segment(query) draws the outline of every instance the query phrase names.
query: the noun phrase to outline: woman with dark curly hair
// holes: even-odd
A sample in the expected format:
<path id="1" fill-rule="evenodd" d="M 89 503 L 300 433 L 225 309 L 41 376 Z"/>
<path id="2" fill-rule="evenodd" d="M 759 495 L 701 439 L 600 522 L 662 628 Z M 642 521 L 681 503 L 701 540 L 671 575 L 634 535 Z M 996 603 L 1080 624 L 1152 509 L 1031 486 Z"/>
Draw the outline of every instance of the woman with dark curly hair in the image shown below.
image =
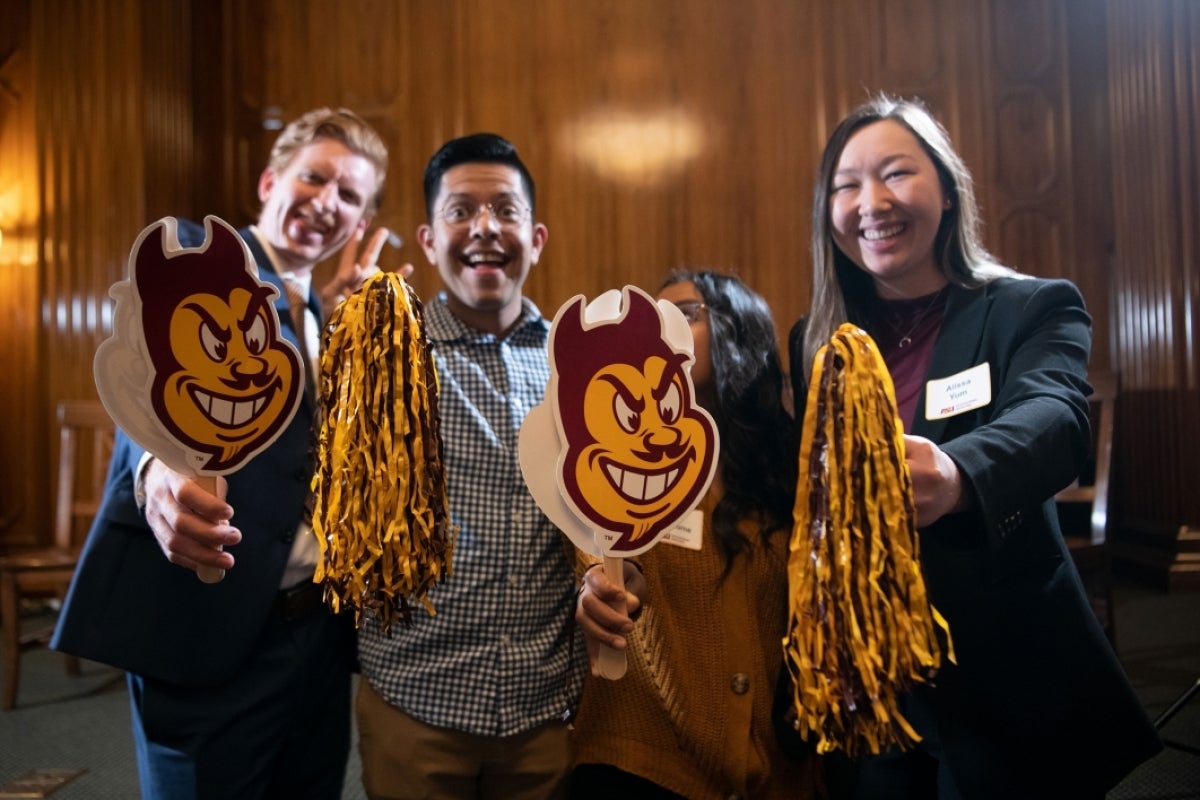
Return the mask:
<path id="1" fill-rule="evenodd" d="M 797 468 L 796 427 L 782 400 L 785 380 L 780 363 L 775 329 L 767 302 L 735 277 L 710 271 L 675 270 L 657 295 L 675 304 L 691 324 L 696 358 L 691 371 L 697 401 L 715 420 L 719 438 L 719 466 L 708 493 L 698 509 L 703 519 L 689 548 L 662 541 L 639 557 L 647 598 L 635 623 L 608 605 L 610 585 L 599 568 L 585 573 L 576 617 L 592 640 L 625 649 L 628 667 L 625 676 L 614 681 L 588 676 L 575 726 L 577 761 L 570 790 L 573 798 L 804 798 L 823 797 L 816 758 L 788 759 L 778 748 L 771 722 L 772 695 L 782 666 L 781 643 L 786 622 L 786 569 Z"/>

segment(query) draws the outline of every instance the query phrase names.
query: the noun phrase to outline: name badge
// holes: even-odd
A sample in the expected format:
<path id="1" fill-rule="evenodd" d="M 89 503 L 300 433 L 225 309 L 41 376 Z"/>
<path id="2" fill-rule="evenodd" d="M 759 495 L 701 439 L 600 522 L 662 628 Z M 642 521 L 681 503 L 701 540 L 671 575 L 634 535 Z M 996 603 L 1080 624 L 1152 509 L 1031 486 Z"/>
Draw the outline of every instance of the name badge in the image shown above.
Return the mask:
<path id="1" fill-rule="evenodd" d="M 659 543 L 666 543 L 684 547 L 693 550 L 700 550 L 702 545 L 703 513 L 700 509 L 693 509 L 684 519 L 662 534 Z"/>
<path id="2" fill-rule="evenodd" d="M 928 420 L 937 420 L 950 417 L 982 407 L 991 402 L 992 396 L 989 364 L 986 362 L 946 378 L 931 380 L 926 383 L 926 392 L 925 415 Z"/>

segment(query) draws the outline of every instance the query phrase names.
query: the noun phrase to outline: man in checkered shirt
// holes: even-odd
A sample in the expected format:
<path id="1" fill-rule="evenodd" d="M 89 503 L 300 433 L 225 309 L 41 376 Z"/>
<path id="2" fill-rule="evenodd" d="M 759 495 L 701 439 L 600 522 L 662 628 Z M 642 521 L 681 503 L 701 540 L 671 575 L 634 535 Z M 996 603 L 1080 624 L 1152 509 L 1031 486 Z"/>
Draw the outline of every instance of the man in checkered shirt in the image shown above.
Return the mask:
<path id="1" fill-rule="evenodd" d="M 412 627 L 397 625 L 385 636 L 376 620 L 366 620 L 358 635 L 362 674 L 356 708 L 365 788 L 370 798 L 545 798 L 562 796 L 571 761 L 565 710 L 575 707 L 587 658 L 582 643 L 572 648 L 575 584 L 569 541 L 543 514 L 526 487 L 518 461 L 518 432 L 526 414 L 542 401 L 549 376 L 547 345 L 550 323 L 521 291 L 547 240 L 547 228 L 535 219 L 535 183 L 511 143 L 493 134 L 481 133 L 448 141 L 428 162 L 424 184 L 428 221 L 417 229 L 418 241 L 443 280 L 445 290 L 425 306 L 427 332 L 439 377 L 439 407 L 451 515 L 458 529 L 451 576 L 428 594 L 436 614 L 417 613 Z"/>

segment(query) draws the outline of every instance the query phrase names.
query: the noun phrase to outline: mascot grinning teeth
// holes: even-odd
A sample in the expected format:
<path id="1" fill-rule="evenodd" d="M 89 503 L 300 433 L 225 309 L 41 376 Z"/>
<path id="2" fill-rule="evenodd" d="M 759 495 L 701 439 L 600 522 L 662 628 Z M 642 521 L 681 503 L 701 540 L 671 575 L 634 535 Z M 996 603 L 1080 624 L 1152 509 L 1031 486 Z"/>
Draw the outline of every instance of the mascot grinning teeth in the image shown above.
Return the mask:
<path id="1" fill-rule="evenodd" d="M 690 352 L 677 350 L 664 338 L 663 323 L 657 304 L 641 291 L 624 291 L 624 312 L 619 318 L 588 326 L 584 321 L 585 304 L 581 297 L 561 313 L 554 332 L 552 357 L 557 376 L 555 393 L 561 437 L 566 444 L 560 463 L 560 480 L 567 498 L 581 516 L 597 528 L 619 534 L 609 549 L 615 554 L 637 550 L 676 523 L 693 506 L 705 488 L 713 467 L 715 432 L 711 417 L 697 406 L 686 369 L 692 358 Z"/>

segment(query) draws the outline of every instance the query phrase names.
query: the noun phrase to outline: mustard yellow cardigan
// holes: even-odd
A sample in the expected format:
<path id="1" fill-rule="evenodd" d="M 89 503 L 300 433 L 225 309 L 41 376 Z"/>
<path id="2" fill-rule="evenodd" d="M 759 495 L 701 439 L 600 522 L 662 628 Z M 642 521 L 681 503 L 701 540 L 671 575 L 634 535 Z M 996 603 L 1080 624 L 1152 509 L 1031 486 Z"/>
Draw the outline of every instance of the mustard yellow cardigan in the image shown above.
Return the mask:
<path id="1" fill-rule="evenodd" d="M 730 797 L 799 800 L 824 796 L 816 757 L 799 764 L 787 760 L 776 746 L 771 719 L 774 690 L 782 663 L 782 640 L 786 623 L 787 582 L 786 575 L 789 531 L 776 531 L 767 550 L 754 523 L 740 526 L 752 545 L 736 557 L 731 573 L 722 577 L 725 562 L 709 529 L 709 512 L 716 502 L 711 493 L 700 506 L 704 512 L 703 547 L 698 551 L 660 542 L 638 557 L 647 583 L 646 603 L 629 639 L 626 676 L 616 681 L 588 675 L 573 732 L 577 763 L 605 763 L 640 776 L 692 800 L 725 800 Z"/>

